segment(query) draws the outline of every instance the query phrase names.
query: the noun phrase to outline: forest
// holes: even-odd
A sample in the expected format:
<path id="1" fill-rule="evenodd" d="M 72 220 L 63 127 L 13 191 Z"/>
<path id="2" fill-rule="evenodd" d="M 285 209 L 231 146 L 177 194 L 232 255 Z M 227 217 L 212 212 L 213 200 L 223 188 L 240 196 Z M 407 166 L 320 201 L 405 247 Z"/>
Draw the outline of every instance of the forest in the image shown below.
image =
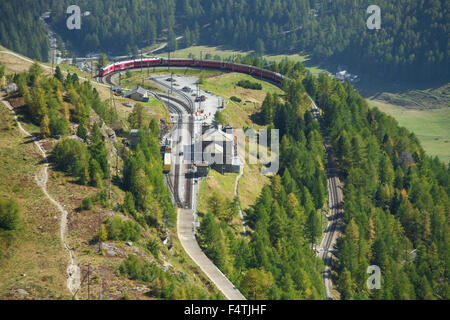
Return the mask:
<path id="1" fill-rule="evenodd" d="M 31 58 L 46 62 L 49 58 L 49 42 L 47 36 L 47 31 L 45 27 L 39 19 L 42 9 L 42 1 L 25 0 L 15 1 L 0 1 L 0 11 L 1 15 L 0 24 L 0 45 Z"/>
<path id="2" fill-rule="evenodd" d="M 246 223 L 250 230 L 247 240 L 236 237 L 229 223 L 237 216 L 236 206 L 237 200 L 226 202 L 219 193 L 210 196 L 208 210 L 202 218 L 199 235 L 199 242 L 204 251 L 241 291 L 248 299 L 325 299 L 325 290 L 321 274 L 324 265 L 312 249 L 312 244 L 319 241 L 322 233 L 320 215 L 320 209 L 324 208 L 327 194 L 327 183 L 324 169 L 325 157 L 318 123 L 314 121 L 305 107 L 308 103 L 305 90 L 300 79 L 285 84 L 286 96 L 283 100 L 276 95 L 268 94 L 263 104 L 263 110 L 260 116 L 262 122 L 270 128 L 280 128 L 280 173 L 271 178 L 271 183 L 263 188 L 259 198 L 246 215 Z"/>
<path id="3" fill-rule="evenodd" d="M 323 265 L 311 248 L 321 237 L 320 210 L 326 207 L 327 186 L 324 168 L 326 159 L 320 129 L 326 130 L 336 153 L 344 188 L 344 231 L 338 242 L 333 277 L 342 299 L 449 299 L 448 225 L 450 181 L 450 167 L 427 155 L 414 134 L 399 126 L 395 119 L 369 106 L 351 85 L 338 82 L 324 74 L 317 78 L 308 73 L 302 65 L 284 60 L 269 67 L 292 78 L 284 83 L 282 96 L 267 94 L 257 118 L 261 125 L 280 129 L 280 171 L 263 190 L 247 215 L 249 230 L 248 241 L 236 238 L 229 223 L 237 214 L 237 200 L 226 202 L 217 194 L 210 195 L 208 211 L 204 213 L 198 240 L 204 251 L 249 299 L 324 299 L 325 293 L 321 273 Z M 365 29 L 367 1 L 255 0 L 237 1 L 229 0 L 79 1 L 83 11 L 90 11 L 92 15 L 84 17 L 81 31 L 69 31 L 65 27 L 67 1 L 45 0 L 1 1 L 0 43 L 9 48 L 38 59 L 46 60 L 48 45 L 39 14 L 52 9 L 51 23 L 67 41 L 68 49 L 83 53 L 101 50 L 114 54 L 135 53 L 139 48 L 168 37 L 171 49 L 176 47 L 175 35 L 184 35 L 177 45 L 208 44 L 227 44 L 239 49 L 254 50 L 257 55 L 290 51 L 306 51 L 321 59 L 346 63 L 360 72 L 389 79 L 449 79 L 448 37 L 448 0 L 379 2 L 382 12 L 382 29 L 377 31 Z M 98 123 L 88 124 L 92 108 L 106 124 L 113 125 L 118 118 L 88 82 L 80 82 L 76 74 L 63 75 L 58 67 L 52 78 L 44 76 L 36 63 L 29 71 L 15 75 L 14 79 L 25 102 L 24 112 L 40 129 L 41 137 L 58 136 L 64 138 L 53 148 L 52 159 L 55 168 L 75 177 L 78 183 L 101 187 L 110 176 L 108 157 Z M 139 130 L 139 144 L 124 154 L 123 174 L 117 183 L 127 192 L 120 210 L 133 217 L 141 226 L 162 231 L 164 224 L 176 224 L 176 214 L 163 178 L 158 142 L 159 125 L 142 117 L 142 109 L 138 106 L 128 120 Z M 112 239 L 135 239 L 139 237 L 135 224 L 109 220 L 98 235 Z M 159 274 L 131 257 L 121 267 L 121 274 L 146 282 L 157 279 Z M 11 201 L 0 203 L 0 228 L 14 229 L 18 209 Z M 378 265 L 383 272 L 381 290 L 368 290 L 366 284 L 368 265 Z M 318 125 L 306 109 L 309 105 L 307 92 L 323 111 L 323 121 Z M 265 61 L 256 57 L 238 57 L 237 62 L 260 65 Z M 76 124 L 78 139 L 67 139 L 71 123 Z M 172 297 L 187 294 L 169 292 L 160 292 L 160 297 Z M 11 207 L 14 213 L 11 217 L 5 214 Z"/>
<path id="4" fill-rule="evenodd" d="M 303 82 L 324 112 L 323 128 L 329 128 L 329 137 L 335 149 L 344 184 L 344 232 L 337 244 L 337 261 L 335 267 L 336 283 L 342 299 L 449 299 L 448 220 L 450 173 L 448 165 L 441 163 L 437 157 L 432 158 L 426 155 L 416 136 L 399 125 L 395 119 L 374 108 L 369 108 L 368 103 L 349 85 L 340 83 L 324 74 L 318 79 L 308 76 Z M 367 290 L 365 283 L 367 279 L 366 269 L 370 265 L 376 265 L 381 268 L 383 276 L 381 290 Z"/>
<path id="5" fill-rule="evenodd" d="M 366 11 L 371 2 L 367 0 L 360 1 L 346 0 L 333 1 L 323 0 L 230 0 L 224 1 L 212 0 L 137 0 L 121 1 L 81 0 L 77 3 L 83 12 L 89 11 L 91 15 L 82 17 L 82 26 L 80 30 L 68 30 L 66 26 L 66 8 L 72 3 L 67 0 L 18 0 L 2 1 L 2 12 L 6 12 L 0 22 L 0 44 L 34 58 L 46 60 L 48 47 L 43 26 L 37 17 L 47 10 L 51 10 L 50 25 L 67 44 L 66 49 L 81 54 L 96 52 L 107 52 L 112 55 L 137 54 L 139 49 L 168 38 L 170 50 L 195 44 L 223 45 L 235 49 L 254 50 L 257 55 L 294 52 L 311 54 L 314 59 L 322 63 L 348 65 L 350 71 L 364 77 L 414 81 L 448 80 L 450 67 L 448 32 L 450 22 L 448 0 L 428 0 L 400 1 L 378 0 L 377 4 L 381 9 L 382 21 L 381 30 L 368 30 L 365 23 L 369 16 Z M 184 36 L 177 43 L 176 36 Z"/>
<path id="6" fill-rule="evenodd" d="M 249 241 L 236 240 L 229 223 L 236 215 L 233 202 L 227 203 L 217 193 L 210 197 L 208 211 L 202 219 L 199 241 L 205 252 L 249 299 L 315 299 L 325 297 L 320 272 L 324 266 L 314 258 L 311 245 L 320 241 L 321 234 L 319 210 L 326 204 L 327 186 L 323 167 L 326 160 L 322 145 L 323 141 L 319 131 L 320 127 L 327 132 L 336 154 L 344 187 L 344 216 L 343 235 L 337 241 L 333 278 L 342 299 L 383 299 L 389 300 L 426 299 L 449 299 L 448 222 L 450 168 L 436 157 L 427 156 L 415 135 L 399 125 L 395 119 L 373 108 L 348 84 L 343 84 L 324 74 L 318 78 L 305 71 L 300 65 L 284 61 L 274 67 L 279 71 L 283 70 L 296 80 L 285 81 L 283 98 L 268 93 L 256 118 L 262 125 L 280 129 L 280 173 L 271 179 L 271 184 L 264 187 L 257 201 L 247 213 L 246 221 L 250 230 Z M 382 281 L 381 290 L 369 290 L 366 285 L 368 268 L 371 264 L 381 267 Z M 313 120 L 309 112 L 303 112 L 301 107 L 309 104 L 304 92 L 309 94 L 323 111 L 323 120 L 320 125 Z M 243 57 L 247 63 L 258 65 L 261 61 L 257 58 Z"/>

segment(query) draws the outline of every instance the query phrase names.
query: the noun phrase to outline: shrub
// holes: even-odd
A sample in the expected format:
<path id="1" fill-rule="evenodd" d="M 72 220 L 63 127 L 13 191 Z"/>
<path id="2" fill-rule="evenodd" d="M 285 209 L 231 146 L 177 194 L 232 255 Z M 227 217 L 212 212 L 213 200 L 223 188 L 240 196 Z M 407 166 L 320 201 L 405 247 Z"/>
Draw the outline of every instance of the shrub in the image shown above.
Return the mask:
<path id="1" fill-rule="evenodd" d="M 0 228 L 3 229 L 8 230 L 12 230 L 16 229 L 18 223 L 19 207 L 15 200 L 11 199 L 0 199 Z"/>
<path id="2" fill-rule="evenodd" d="M 54 116 L 50 118 L 50 130 L 52 135 L 58 135 L 63 136 L 67 135 L 68 129 L 68 121 L 63 117 L 58 116 Z"/>
<path id="3" fill-rule="evenodd" d="M 87 210 L 91 210 L 93 206 L 92 199 L 89 197 L 87 197 L 83 199 L 81 204 L 80 209 L 83 211 Z"/>
<path id="4" fill-rule="evenodd" d="M 108 191 L 106 188 L 101 190 L 94 196 L 93 201 L 95 203 L 97 203 L 101 205 L 105 208 L 108 208 L 109 206 L 109 200 Z"/>
<path id="5" fill-rule="evenodd" d="M 88 168 L 89 164 L 89 154 L 87 149 L 85 145 L 81 142 L 76 140 L 70 139 L 65 139 L 57 143 L 53 150 L 51 158 L 54 163 L 56 168 L 76 177 L 82 177 L 85 173 Z"/>
<path id="6" fill-rule="evenodd" d="M 106 222 L 106 227 L 109 241 L 110 240 L 135 241 L 139 240 L 141 230 L 138 225 L 134 222 L 129 220 L 124 221 L 119 217 L 114 217 L 113 219 L 109 218 Z"/>
<path id="7" fill-rule="evenodd" d="M 86 127 L 82 124 L 80 124 L 77 129 L 77 136 L 84 140 L 85 142 L 88 136 L 88 133 Z"/>
<path id="8" fill-rule="evenodd" d="M 216 112 L 214 117 L 218 124 L 224 125 L 225 123 L 225 119 L 223 115 L 220 111 L 216 111 Z"/>
<path id="9" fill-rule="evenodd" d="M 137 257 L 133 255 L 129 255 L 127 259 L 122 262 L 119 268 L 120 275 L 126 276 L 132 280 L 137 280 L 147 282 L 153 282 L 156 278 L 161 276 L 161 270 L 157 268 L 153 263 L 152 265 L 145 263 L 141 262 Z"/>
<path id="10" fill-rule="evenodd" d="M 229 99 L 235 102 L 240 103 L 242 100 L 239 98 L 235 96 L 233 96 Z"/>
<path id="11" fill-rule="evenodd" d="M 241 80 L 236 84 L 239 86 L 247 89 L 258 90 L 262 90 L 262 86 L 261 84 L 256 82 L 252 82 L 248 80 Z"/>
<path id="12" fill-rule="evenodd" d="M 149 240 L 146 245 L 146 248 L 156 257 L 154 258 L 158 258 L 159 254 L 160 247 L 157 241 L 155 240 Z"/>

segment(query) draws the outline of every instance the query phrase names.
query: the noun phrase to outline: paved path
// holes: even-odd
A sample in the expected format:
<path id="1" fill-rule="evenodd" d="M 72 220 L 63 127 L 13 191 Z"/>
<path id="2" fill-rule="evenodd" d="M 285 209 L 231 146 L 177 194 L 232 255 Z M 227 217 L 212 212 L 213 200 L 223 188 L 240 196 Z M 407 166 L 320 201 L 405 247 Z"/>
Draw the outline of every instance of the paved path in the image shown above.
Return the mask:
<path id="1" fill-rule="evenodd" d="M 194 235 L 194 215 L 193 210 L 178 209 L 178 226 L 177 224 L 178 237 L 184 249 L 192 259 L 202 270 L 225 296 L 228 300 L 245 300 L 245 297 L 234 286 L 228 279 L 213 263 L 203 252 L 199 246 Z"/>

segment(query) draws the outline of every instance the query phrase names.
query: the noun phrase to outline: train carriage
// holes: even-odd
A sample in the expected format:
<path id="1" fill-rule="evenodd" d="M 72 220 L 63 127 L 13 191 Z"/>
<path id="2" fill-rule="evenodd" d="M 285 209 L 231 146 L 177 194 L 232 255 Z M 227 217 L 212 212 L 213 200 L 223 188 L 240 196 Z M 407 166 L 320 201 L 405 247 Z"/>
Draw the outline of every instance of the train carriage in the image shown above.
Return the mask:
<path id="1" fill-rule="evenodd" d="M 208 60 L 180 59 L 174 59 L 158 58 L 154 57 L 154 58 L 124 61 L 112 64 L 100 69 L 99 76 L 102 77 L 110 74 L 114 72 L 136 68 L 162 66 L 180 66 L 191 67 L 210 68 L 226 70 L 233 72 L 239 72 L 248 74 L 256 77 L 260 77 L 270 81 L 281 83 L 283 82 L 284 78 L 281 74 L 253 66 L 220 61 Z"/>
<path id="2" fill-rule="evenodd" d="M 171 153 L 165 153 L 164 156 L 164 162 L 163 173 L 167 174 L 170 173 L 171 167 Z"/>

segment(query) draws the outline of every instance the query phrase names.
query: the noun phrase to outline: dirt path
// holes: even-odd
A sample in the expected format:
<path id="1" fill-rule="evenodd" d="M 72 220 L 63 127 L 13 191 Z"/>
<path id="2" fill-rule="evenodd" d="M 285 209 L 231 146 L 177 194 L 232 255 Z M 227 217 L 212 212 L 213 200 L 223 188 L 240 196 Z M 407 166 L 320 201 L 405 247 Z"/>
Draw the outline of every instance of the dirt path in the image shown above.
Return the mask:
<path id="1" fill-rule="evenodd" d="M 67 227 L 67 219 L 68 213 L 61 204 L 51 197 L 47 190 L 48 172 L 48 167 L 49 165 L 47 155 L 44 149 L 41 145 L 40 142 L 33 138 L 35 144 L 43 157 L 44 165 L 42 169 L 36 174 L 35 179 L 38 185 L 42 190 L 46 196 L 58 209 L 61 213 L 60 228 L 60 234 L 63 244 L 69 255 L 70 263 L 67 269 L 67 287 L 73 295 L 80 287 L 80 268 L 75 264 L 73 250 L 68 245 L 65 238 Z M 0 100 L 12 112 L 21 132 L 27 136 L 33 137 L 29 132 L 24 129 L 20 123 L 14 110 L 7 100 L 5 102 L 3 95 Z"/>

